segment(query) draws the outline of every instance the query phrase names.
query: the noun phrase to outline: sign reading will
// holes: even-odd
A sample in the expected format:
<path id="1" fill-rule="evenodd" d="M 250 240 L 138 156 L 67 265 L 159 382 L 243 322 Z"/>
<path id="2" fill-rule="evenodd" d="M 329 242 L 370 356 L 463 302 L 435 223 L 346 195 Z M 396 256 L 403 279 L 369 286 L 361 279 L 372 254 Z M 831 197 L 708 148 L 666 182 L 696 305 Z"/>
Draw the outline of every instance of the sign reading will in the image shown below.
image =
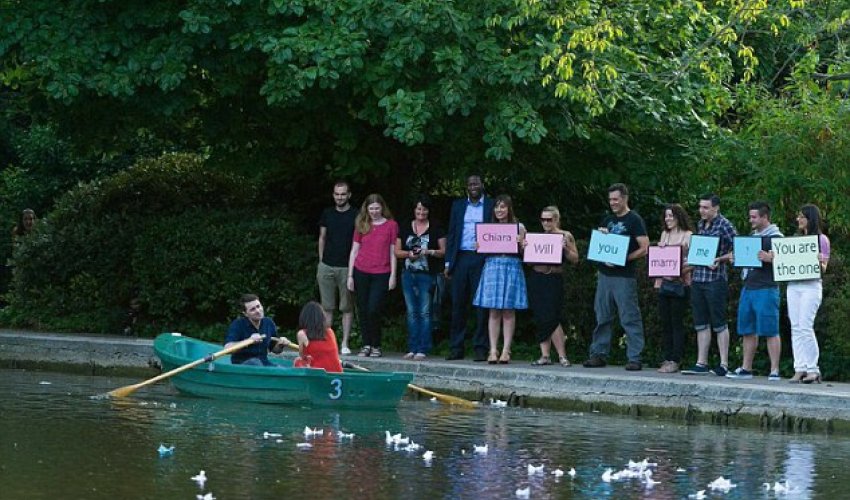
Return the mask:
<path id="1" fill-rule="evenodd" d="M 774 280 L 779 281 L 788 281 L 817 279 L 821 277 L 821 269 L 819 259 L 819 244 L 817 235 L 780 238 L 774 238 L 771 242 L 773 254 L 773 260 Z"/>
<path id="2" fill-rule="evenodd" d="M 605 233 L 597 230 L 593 230 L 588 248 L 588 260 L 620 266 L 625 266 L 628 254 L 628 250 L 630 239 L 628 236 Z"/>
<path id="3" fill-rule="evenodd" d="M 562 263 L 564 236 L 560 234 L 544 233 L 526 233 L 526 245 L 524 251 L 523 259 L 526 263 L 558 265 Z"/>

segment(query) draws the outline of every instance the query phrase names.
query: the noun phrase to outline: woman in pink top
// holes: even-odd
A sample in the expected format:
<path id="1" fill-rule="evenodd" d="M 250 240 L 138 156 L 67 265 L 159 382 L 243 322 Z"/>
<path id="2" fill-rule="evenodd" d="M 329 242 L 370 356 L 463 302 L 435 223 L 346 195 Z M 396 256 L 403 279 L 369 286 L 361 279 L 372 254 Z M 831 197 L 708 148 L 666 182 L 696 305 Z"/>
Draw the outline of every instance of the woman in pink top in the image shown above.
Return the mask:
<path id="1" fill-rule="evenodd" d="M 792 348 L 795 374 L 788 382 L 794 383 L 820 383 L 821 377 L 818 365 L 819 349 L 814 329 L 814 323 L 822 298 L 822 279 L 817 279 L 789 282 L 786 290 L 788 310 L 791 327 Z M 798 235 L 818 235 L 819 259 L 822 273 L 826 271 L 830 255 L 830 240 L 822 233 L 820 212 L 817 206 L 808 204 L 800 208 L 797 215 Z"/>
<path id="2" fill-rule="evenodd" d="M 661 373 L 674 373 L 678 371 L 682 361 L 685 339 L 684 316 L 688 306 L 691 280 L 691 268 L 682 263 L 680 276 L 660 278 L 656 279 L 655 286 L 658 290 L 659 314 L 662 326 L 662 339 L 664 354 L 664 360 L 657 371 Z M 667 204 L 664 209 L 663 214 L 664 228 L 659 241 L 659 246 L 680 246 L 683 258 L 687 256 L 689 244 L 692 233 L 690 219 L 681 204 Z"/>
<path id="3" fill-rule="evenodd" d="M 397 263 L 394 253 L 394 246 L 399 230 L 383 198 L 377 194 L 370 194 L 364 201 L 355 222 L 355 228 L 352 247 L 349 259 L 349 272 L 347 286 L 350 291 L 355 292 L 359 313 L 363 347 L 358 356 L 381 357 L 381 338 L 382 308 L 387 292 L 396 287 L 396 269 Z"/>

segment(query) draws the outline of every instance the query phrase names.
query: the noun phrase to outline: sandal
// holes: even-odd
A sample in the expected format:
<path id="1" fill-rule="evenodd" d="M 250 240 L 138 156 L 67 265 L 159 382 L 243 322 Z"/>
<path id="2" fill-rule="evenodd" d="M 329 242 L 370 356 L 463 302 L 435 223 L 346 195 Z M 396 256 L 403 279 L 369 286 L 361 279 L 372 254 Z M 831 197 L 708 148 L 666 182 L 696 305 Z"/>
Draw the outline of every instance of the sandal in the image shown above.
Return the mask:
<path id="1" fill-rule="evenodd" d="M 568 367 L 572 366 L 571 362 L 569 361 L 567 357 L 563 356 L 559 357 L 559 364 L 564 367 Z"/>
<path id="2" fill-rule="evenodd" d="M 488 364 L 497 364 L 498 362 L 498 355 L 496 351 L 491 351 L 487 359 Z"/>
<path id="3" fill-rule="evenodd" d="M 509 364 L 510 362 L 510 352 L 503 352 L 498 361 L 499 364 Z"/>
<path id="4" fill-rule="evenodd" d="M 382 353 L 380 348 L 378 347 L 373 347 L 370 352 L 369 357 L 373 357 L 377 358 L 378 357 L 382 357 Z"/>
<path id="5" fill-rule="evenodd" d="M 549 358 L 545 357 L 541 357 L 530 364 L 533 366 L 539 366 L 552 365 L 552 361 Z"/>
<path id="6" fill-rule="evenodd" d="M 358 357 L 369 357 L 371 353 L 372 350 L 370 346 L 364 346 L 360 351 L 358 354 Z"/>

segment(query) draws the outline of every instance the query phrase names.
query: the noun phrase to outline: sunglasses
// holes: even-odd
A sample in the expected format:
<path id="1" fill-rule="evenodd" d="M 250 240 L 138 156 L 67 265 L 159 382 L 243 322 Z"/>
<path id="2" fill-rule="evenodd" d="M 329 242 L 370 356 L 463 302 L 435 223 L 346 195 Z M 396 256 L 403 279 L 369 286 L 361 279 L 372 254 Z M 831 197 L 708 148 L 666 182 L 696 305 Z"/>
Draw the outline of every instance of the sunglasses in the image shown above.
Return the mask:
<path id="1" fill-rule="evenodd" d="M 552 222 L 553 220 L 553 218 L 547 218 L 541 217 L 540 220 L 542 222 Z"/>

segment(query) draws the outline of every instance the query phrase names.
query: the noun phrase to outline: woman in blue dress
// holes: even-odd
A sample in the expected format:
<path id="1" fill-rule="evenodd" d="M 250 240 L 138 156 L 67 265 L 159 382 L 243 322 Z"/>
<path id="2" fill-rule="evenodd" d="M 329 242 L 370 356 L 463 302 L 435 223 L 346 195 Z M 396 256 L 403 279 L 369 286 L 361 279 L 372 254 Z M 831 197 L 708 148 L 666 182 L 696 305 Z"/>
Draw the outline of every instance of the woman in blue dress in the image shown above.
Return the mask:
<path id="1" fill-rule="evenodd" d="M 495 254 L 487 256 L 473 304 L 478 307 L 489 309 L 489 318 L 488 323 L 490 346 L 488 363 L 493 364 L 499 363 L 506 364 L 510 362 L 511 346 L 515 329 L 515 310 L 528 308 L 526 283 L 519 254 L 525 234 L 525 228 L 515 217 L 511 197 L 501 194 L 495 199 L 494 210 L 494 220 L 498 223 L 512 223 L 518 225 L 518 236 L 517 251 L 510 254 Z M 503 332 L 504 336 L 502 350 L 500 356 L 497 349 L 499 336 Z"/>

